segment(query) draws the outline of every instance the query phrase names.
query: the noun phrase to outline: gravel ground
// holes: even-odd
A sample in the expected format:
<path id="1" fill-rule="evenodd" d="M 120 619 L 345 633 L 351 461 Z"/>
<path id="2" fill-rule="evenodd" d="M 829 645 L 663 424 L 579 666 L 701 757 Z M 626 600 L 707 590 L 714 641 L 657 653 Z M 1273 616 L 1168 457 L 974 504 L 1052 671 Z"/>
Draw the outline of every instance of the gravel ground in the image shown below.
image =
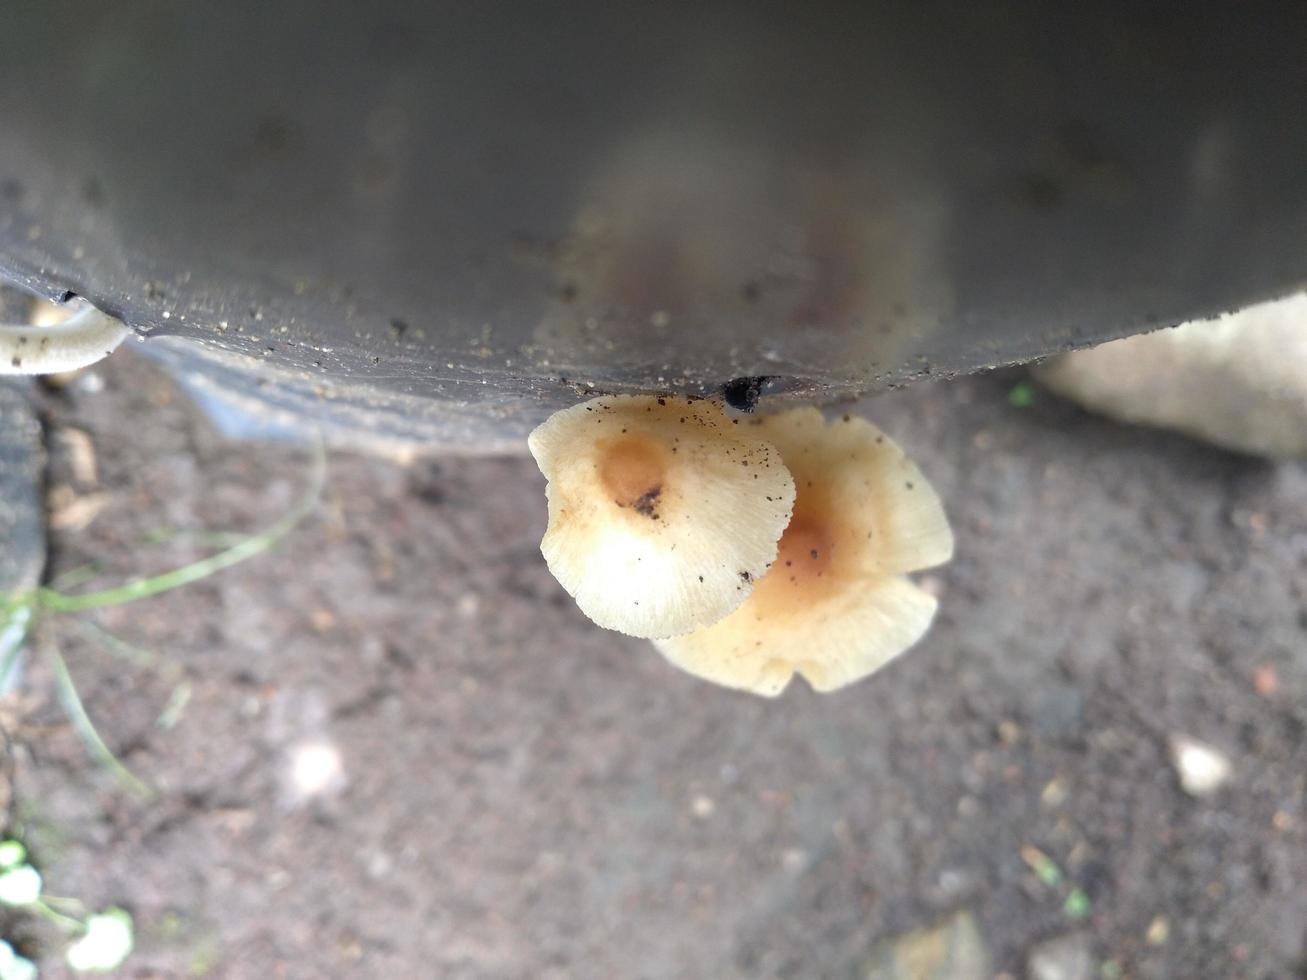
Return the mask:
<path id="1" fill-rule="evenodd" d="M 123 977 L 862 978 L 895 936 L 970 912 L 992 976 L 1046 976 L 1047 958 L 1071 946 L 1097 977 L 1294 979 L 1307 973 L 1307 466 L 1264 462 L 1091 417 L 1051 396 L 1009 400 L 1020 373 L 1004 372 L 896 392 L 859 406 L 916 456 L 947 502 L 958 536 L 957 559 L 924 579 L 942 598 L 938 623 L 920 647 L 867 682 L 825 698 L 797 683 L 776 703 L 720 690 L 672 670 L 648 645 L 593 628 L 548 574 L 537 551 L 544 520 L 543 481 L 529 459 L 419 459 L 409 466 L 335 453 L 321 506 L 272 552 L 159 599 L 44 622 L 41 641 L 59 645 L 107 742 L 160 795 L 137 801 L 87 758 L 54 700 L 49 672 L 36 660 L 26 695 L 0 707 L 14 762 L 12 829 L 26 838 L 52 892 L 131 909 L 141 936 Z M 260 528 L 292 508 L 311 468 L 302 448 L 224 442 L 157 369 L 126 351 L 46 400 L 54 575 L 95 560 L 105 585 L 200 555 L 193 531 Z M 1228 782 L 1204 797 L 1183 790 L 1169 747 L 1177 735 L 1208 742 L 1232 764 Z M 45 955 L 45 977 L 63 975 L 50 933 L 11 919 L 4 932 Z M 90 622 L 154 656 L 151 663 L 125 661 Z"/>

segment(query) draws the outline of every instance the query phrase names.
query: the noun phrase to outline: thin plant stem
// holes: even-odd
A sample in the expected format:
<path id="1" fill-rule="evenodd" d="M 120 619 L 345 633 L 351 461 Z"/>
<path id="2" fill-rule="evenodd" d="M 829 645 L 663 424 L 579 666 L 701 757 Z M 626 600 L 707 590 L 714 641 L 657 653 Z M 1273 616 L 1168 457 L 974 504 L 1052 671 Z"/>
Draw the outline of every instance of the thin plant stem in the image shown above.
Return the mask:
<path id="1" fill-rule="evenodd" d="M 160 545 L 180 540 L 188 540 L 202 547 L 216 549 L 232 547 L 245 539 L 249 534 L 239 532 L 179 529 L 162 529 L 146 534 L 145 543 L 152 545 Z"/>
<path id="2" fill-rule="evenodd" d="M 192 696 L 192 685 L 187 681 L 183 680 L 174 686 L 163 710 L 159 715 L 155 723 L 157 727 L 163 730 L 170 730 L 176 726 L 190 701 Z"/>
<path id="3" fill-rule="evenodd" d="M 90 581 L 100 574 L 102 570 L 101 565 L 98 561 L 91 561 L 72 568 L 56 577 L 50 584 L 50 588 L 60 591 L 77 587 Z"/>
<path id="4" fill-rule="evenodd" d="M 86 930 L 86 923 L 79 919 L 66 915 L 55 910 L 45 900 L 39 899 L 27 907 L 45 919 L 66 930 L 76 932 L 82 932 Z"/>
<path id="5" fill-rule="evenodd" d="M 122 764 L 102 739 L 85 709 L 63 656 L 53 643 L 46 643 L 46 647 L 54 671 L 57 690 L 60 702 L 72 725 L 88 752 L 102 765 L 109 769 L 124 786 L 140 798 L 148 800 L 155 796 L 155 792 Z"/>
<path id="6" fill-rule="evenodd" d="M 138 667 L 152 669 L 157 665 L 159 658 L 157 654 L 130 643 L 89 619 L 76 618 L 71 620 L 77 627 L 103 645 L 109 654 L 129 662 Z"/>
<path id="7" fill-rule="evenodd" d="M 67 909 L 75 917 L 84 917 L 86 913 L 86 906 L 81 900 L 73 897 L 58 896 L 42 893 L 40 901 L 57 911 L 61 908 Z"/>
<path id="8" fill-rule="evenodd" d="M 68 595 L 50 588 L 40 589 L 41 607 L 54 612 L 76 612 L 118 605 L 157 595 L 194 583 L 247 560 L 267 550 L 297 525 L 316 505 L 321 493 L 325 476 L 325 452 L 320 443 L 316 451 L 310 485 L 303 498 L 289 513 L 264 531 L 254 534 L 214 555 L 159 575 L 138 580 L 119 587 L 80 595 Z"/>
<path id="9" fill-rule="evenodd" d="M 29 595 L 8 599 L 0 610 L 0 683 L 4 682 L 16 668 L 34 617 L 34 595 Z"/>

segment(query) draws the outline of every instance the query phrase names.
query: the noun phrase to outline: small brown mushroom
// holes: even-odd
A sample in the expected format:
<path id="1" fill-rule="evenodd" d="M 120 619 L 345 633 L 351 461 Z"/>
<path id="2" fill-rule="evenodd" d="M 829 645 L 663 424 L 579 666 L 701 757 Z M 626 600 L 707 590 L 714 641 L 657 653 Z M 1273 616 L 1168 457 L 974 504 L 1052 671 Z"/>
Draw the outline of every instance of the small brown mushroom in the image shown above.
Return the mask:
<path id="1" fill-rule="evenodd" d="M 818 409 L 800 408 L 759 420 L 754 430 L 777 447 L 797 486 L 794 514 L 781 540 L 777 560 L 741 607 L 719 623 L 689 634 L 656 641 L 655 645 L 672 663 L 701 678 L 767 696 L 779 695 L 797 670 L 818 691 L 832 691 L 867 676 L 918 641 L 931 624 L 937 601 L 903 574 L 944 563 L 952 556 L 953 536 L 938 497 L 913 462 L 872 424 L 857 417 L 827 424 Z"/>
<path id="2" fill-rule="evenodd" d="M 601 626 L 648 639 L 685 633 L 720 620 L 742 603 L 776 558 L 778 541 L 791 515 L 795 486 L 780 457 L 759 431 L 732 424 L 716 401 L 650 396 L 608 396 L 559 411 L 530 434 L 529 447 L 547 480 L 549 526 L 540 546 L 550 570 L 588 616 Z"/>

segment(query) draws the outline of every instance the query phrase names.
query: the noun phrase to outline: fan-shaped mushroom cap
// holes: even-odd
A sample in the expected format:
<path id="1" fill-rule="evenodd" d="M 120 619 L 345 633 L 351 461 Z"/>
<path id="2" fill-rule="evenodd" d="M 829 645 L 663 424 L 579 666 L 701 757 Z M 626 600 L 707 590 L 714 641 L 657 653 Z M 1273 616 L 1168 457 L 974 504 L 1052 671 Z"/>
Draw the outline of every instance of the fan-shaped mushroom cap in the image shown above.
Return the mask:
<path id="1" fill-rule="evenodd" d="M 602 626 L 640 637 L 663 637 L 687 632 L 722 619 L 743 602 L 777 556 L 777 542 L 791 515 L 795 485 L 777 453 L 758 430 L 734 423 L 714 401 L 652 396 L 605 396 L 558 412 L 530 434 L 529 447 L 547 480 L 549 526 L 540 546 L 549 568 L 587 616 Z"/>
<path id="2" fill-rule="evenodd" d="M 817 409 L 800 408 L 756 421 L 757 431 L 777 447 L 798 488 L 793 517 L 780 541 L 778 559 L 744 604 L 723 621 L 689 634 L 656 641 L 656 646 L 672 663 L 706 680 L 768 696 L 780 694 L 796 670 L 818 691 L 831 691 L 865 677 L 911 646 L 928 630 L 937 601 L 902 575 L 943 563 L 952 556 L 953 537 L 938 496 L 899 447 L 866 420 L 849 417 L 827 424 Z"/>

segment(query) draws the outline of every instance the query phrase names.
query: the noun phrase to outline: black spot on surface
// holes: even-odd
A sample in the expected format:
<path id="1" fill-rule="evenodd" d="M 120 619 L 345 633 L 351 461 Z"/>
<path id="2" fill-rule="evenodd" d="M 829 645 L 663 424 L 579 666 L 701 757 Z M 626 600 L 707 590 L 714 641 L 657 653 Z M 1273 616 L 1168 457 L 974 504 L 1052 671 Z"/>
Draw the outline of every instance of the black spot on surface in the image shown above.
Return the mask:
<path id="1" fill-rule="evenodd" d="M 397 340 L 402 339 L 409 329 L 407 322 L 399 318 L 390 318 L 389 325 L 393 337 Z"/>
<path id="2" fill-rule="evenodd" d="M 728 405 L 739 411 L 750 413 L 754 411 L 758 403 L 763 385 L 770 380 L 770 376 L 737 377 L 723 385 L 723 395 Z"/>
<path id="3" fill-rule="evenodd" d="M 648 490 L 637 499 L 633 506 L 637 513 L 652 519 L 658 519 L 656 508 L 657 502 L 661 492 L 661 486 L 656 486 Z"/>

